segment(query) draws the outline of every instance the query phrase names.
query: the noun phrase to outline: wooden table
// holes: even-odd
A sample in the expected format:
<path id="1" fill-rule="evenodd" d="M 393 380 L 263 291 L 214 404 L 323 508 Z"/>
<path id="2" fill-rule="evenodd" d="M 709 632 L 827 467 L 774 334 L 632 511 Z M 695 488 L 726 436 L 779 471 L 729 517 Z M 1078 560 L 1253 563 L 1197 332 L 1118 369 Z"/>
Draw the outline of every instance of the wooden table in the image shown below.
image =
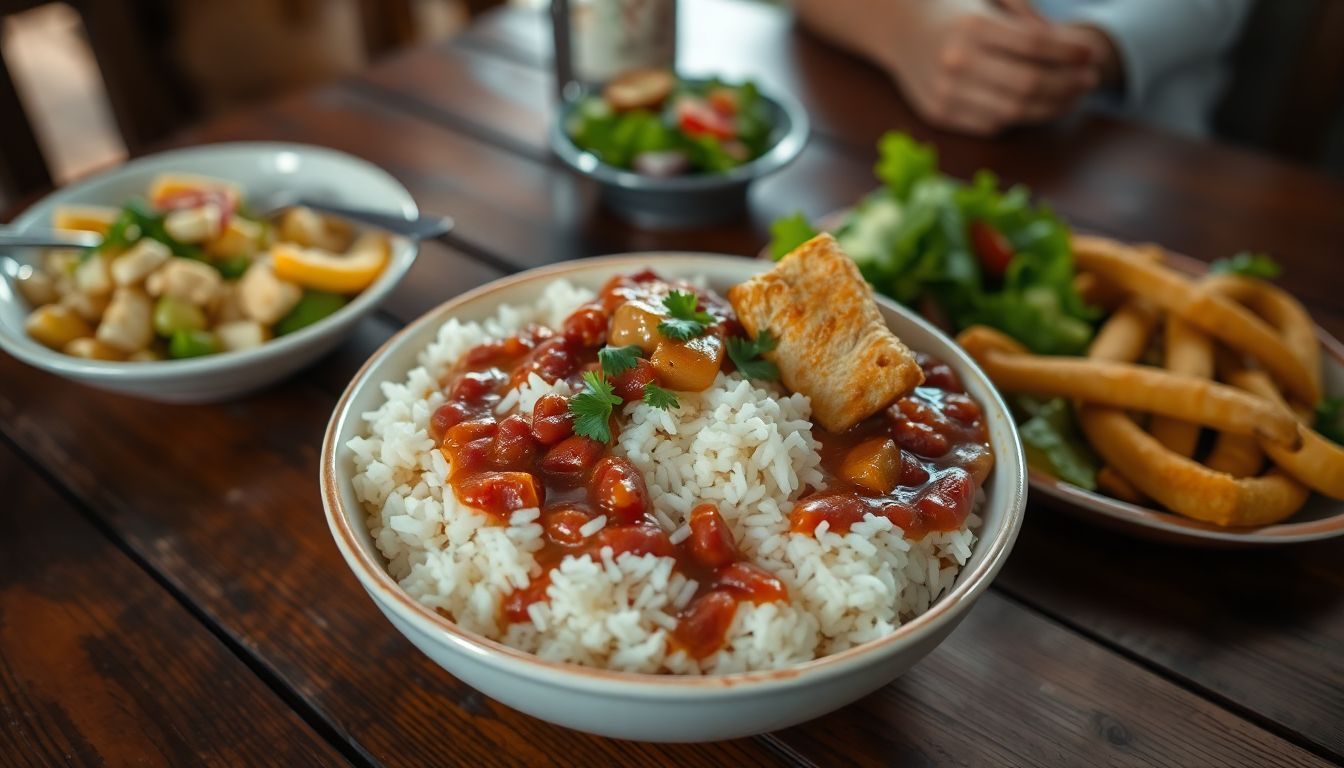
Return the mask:
<path id="1" fill-rule="evenodd" d="M 1287 266 L 1284 281 L 1334 333 L 1344 335 L 1340 272 L 1344 227 L 1344 189 L 1311 172 L 1228 147 L 1182 139 L 1097 116 L 988 142 L 939 134 L 917 123 L 881 74 L 793 30 L 785 17 L 768 7 L 703 0 L 684 4 L 683 65 L 758 79 L 796 94 L 811 111 L 816 135 L 797 163 L 754 189 L 750 220 L 693 232 L 641 232 L 595 207 L 595 190 L 558 167 L 543 142 L 551 108 L 542 17 L 515 9 L 496 12 L 454 41 L 400 55 L 363 76 L 200 127 L 180 142 L 273 138 L 327 145 L 369 158 L 402 179 L 426 209 L 455 214 L 459 228 L 441 243 L 428 244 L 403 286 L 336 352 L 299 376 L 247 400 L 208 406 L 160 406 L 89 390 L 0 358 L 0 762 L 214 765 L 624 764 L 1313 765 L 1344 762 L 1344 541 L 1256 552 L 1197 551 L 1140 543 L 1032 507 L 1013 556 L 992 589 L 950 639 L 904 677 L 843 711 L 785 731 L 729 743 L 671 746 L 616 742 L 565 730 L 508 710 L 447 675 L 403 640 L 361 591 L 327 534 L 316 486 L 318 444 L 335 399 L 359 364 L 399 326 L 460 291 L 527 267 L 607 252 L 667 248 L 754 254 L 772 218 L 798 209 L 815 216 L 848 204 L 873 186 L 874 139 L 891 127 L 937 142 L 945 168 L 963 177 L 983 166 L 1033 189 L 1078 225 L 1128 238 L 1156 240 L 1208 260 L 1244 248 L 1270 250 Z"/>

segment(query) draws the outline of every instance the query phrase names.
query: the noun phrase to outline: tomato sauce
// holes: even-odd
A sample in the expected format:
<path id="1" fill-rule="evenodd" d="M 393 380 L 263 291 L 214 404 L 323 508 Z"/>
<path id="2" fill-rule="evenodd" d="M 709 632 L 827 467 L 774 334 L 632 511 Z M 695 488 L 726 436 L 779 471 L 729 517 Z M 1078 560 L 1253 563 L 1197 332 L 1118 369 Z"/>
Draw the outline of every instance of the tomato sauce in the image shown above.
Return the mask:
<path id="1" fill-rule="evenodd" d="M 726 522 L 713 504 L 696 506 L 688 520 L 690 535 L 676 545 L 655 518 L 643 477 L 627 460 L 612 455 L 609 445 L 575 433 L 568 398 L 553 393 L 540 397 L 530 412 L 495 413 L 505 394 L 534 373 L 550 383 L 565 379 L 576 392 L 583 389 L 582 373 L 599 369 L 598 350 L 608 343 L 644 345 L 636 366 L 610 379 L 616 395 L 627 401 L 641 397 L 647 384 L 664 384 L 670 369 L 659 366 L 658 356 L 676 361 L 676 376 L 700 379 L 732 364 L 714 345 L 744 334 L 728 303 L 713 293 L 670 282 L 647 271 L 610 280 L 595 300 L 571 313 L 558 331 L 533 324 L 511 337 L 489 341 L 469 351 L 441 383 L 447 401 L 432 414 L 429 431 L 452 468 L 448 483 L 458 500 L 505 525 L 514 511 L 538 507 L 545 544 L 535 555 L 543 575 L 505 597 L 502 614 L 507 622 L 528 622 L 530 605 L 545 600 L 551 572 L 567 556 L 633 553 L 675 558 L 677 570 L 700 585 L 670 634 L 672 645 L 701 660 L 720 648 L 740 602 L 787 601 L 786 587 L 771 574 L 744 559 Z M 968 515 L 975 489 L 993 463 L 979 411 L 946 366 L 925 357 L 926 385 L 887 410 L 839 436 L 817 429 L 828 488 L 800 500 L 791 519 L 792 530 L 811 534 L 823 520 L 832 531 L 846 531 L 868 511 L 887 516 L 913 536 L 960 527 Z M 695 291 L 698 309 L 714 320 L 696 350 L 655 348 L 640 308 L 657 307 L 672 290 Z M 586 527 L 600 515 L 607 519 L 600 529 L 585 535 Z M 616 405 L 610 423 L 613 438 L 619 434 Z M 713 371 L 688 372 L 688 367 L 713 365 Z"/>

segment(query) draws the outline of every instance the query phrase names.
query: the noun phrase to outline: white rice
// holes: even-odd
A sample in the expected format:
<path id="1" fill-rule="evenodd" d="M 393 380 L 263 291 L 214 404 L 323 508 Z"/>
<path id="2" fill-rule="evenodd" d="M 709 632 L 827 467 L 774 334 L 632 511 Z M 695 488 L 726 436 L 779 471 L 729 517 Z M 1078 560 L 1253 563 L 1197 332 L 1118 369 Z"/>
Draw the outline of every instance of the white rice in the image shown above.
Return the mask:
<path id="1" fill-rule="evenodd" d="M 555 327 L 592 293 L 555 280 L 534 307 L 503 306 L 485 323 L 446 322 L 402 384 L 383 384 L 384 404 L 365 415 L 366 433 L 348 442 L 354 462 L 354 490 L 369 514 L 368 525 L 392 575 L 413 597 L 468 629 L 550 660 L 640 672 L 719 673 L 783 667 L 878 638 L 924 610 L 951 586 L 970 554 L 978 519 L 973 514 L 964 529 L 909 540 L 888 519 L 871 515 L 843 535 L 820 527 L 814 536 L 790 533 L 788 515 L 802 489 L 824 487 L 807 397 L 722 374 L 705 393 L 679 393 L 680 408 L 665 412 L 640 403 L 629 404 L 614 452 L 629 459 L 645 476 L 657 518 L 675 544 L 690 536 L 685 518 L 698 502 L 715 501 L 744 555 L 775 575 L 788 587 L 790 603 L 741 604 L 722 650 L 699 662 L 669 648 L 668 634 L 699 586 L 676 571 L 673 559 L 644 555 L 566 557 L 552 573 L 546 599 L 529 607 L 530 622 L 507 624 L 500 613 L 503 597 L 542 575 L 533 555 L 544 545 L 538 509 L 516 511 L 506 527 L 459 503 L 444 486 L 449 467 L 428 434 L 429 417 L 445 401 L 438 382 L 464 352 L 488 339 L 509 335 L 532 321 Z M 550 386 L 535 375 L 505 396 L 496 412 L 527 411 L 546 392 L 572 393 L 562 381 Z M 585 537 L 600 531 L 607 521 L 600 516 L 581 527 Z"/>

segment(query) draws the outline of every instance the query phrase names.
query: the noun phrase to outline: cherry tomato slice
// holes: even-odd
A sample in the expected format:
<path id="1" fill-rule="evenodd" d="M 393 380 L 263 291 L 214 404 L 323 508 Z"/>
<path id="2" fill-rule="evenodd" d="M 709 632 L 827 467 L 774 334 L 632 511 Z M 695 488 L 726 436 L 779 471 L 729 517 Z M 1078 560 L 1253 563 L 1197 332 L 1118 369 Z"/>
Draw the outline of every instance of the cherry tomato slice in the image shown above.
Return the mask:
<path id="1" fill-rule="evenodd" d="M 976 220 L 968 227 L 972 245 L 982 265 L 989 275 L 1000 278 L 1006 271 L 1015 254 L 1011 245 L 1001 232 L 983 220 Z"/>

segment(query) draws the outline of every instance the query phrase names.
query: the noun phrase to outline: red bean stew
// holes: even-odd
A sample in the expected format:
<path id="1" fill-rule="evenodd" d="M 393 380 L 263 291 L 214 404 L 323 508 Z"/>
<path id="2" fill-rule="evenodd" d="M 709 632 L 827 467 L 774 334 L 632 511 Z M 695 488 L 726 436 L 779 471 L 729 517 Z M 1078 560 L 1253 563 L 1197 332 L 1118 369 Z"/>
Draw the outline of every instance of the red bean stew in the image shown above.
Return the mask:
<path id="1" fill-rule="evenodd" d="M 511 623 L 529 621 L 528 606 L 545 599 L 551 571 L 568 555 L 598 554 L 602 549 L 675 558 L 677 569 L 700 586 L 672 634 L 674 645 L 700 660 L 721 648 L 739 602 L 785 601 L 789 595 L 780 580 L 741 556 L 728 525 L 712 502 L 695 507 L 689 519 L 690 536 L 676 545 L 655 519 L 645 481 L 631 462 L 612 454 L 610 444 L 576 433 L 570 399 L 554 393 L 541 396 L 530 413 L 495 414 L 503 395 L 534 373 L 550 384 L 564 378 L 576 393 L 584 387 L 583 374 L 600 372 L 599 352 L 604 346 L 639 347 L 641 355 L 631 368 L 608 378 L 615 396 L 626 402 L 640 399 L 650 384 L 685 393 L 709 388 L 720 370 L 735 369 L 724 348 L 730 338 L 745 336 L 728 303 L 717 294 L 647 272 L 613 278 L 594 301 L 575 310 L 557 331 L 533 324 L 512 337 L 487 342 L 469 351 L 444 380 L 447 401 L 431 417 L 430 433 L 451 466 L 450 485 L 458 501 L 506 524 L 514 510 L 540 508 L 546 544 L 535 556 L 544 574 L 504 599 L 504 618 Z M 911 538 L 962 527 L 972 507 L 976 489 L 991 469 L 993 459 L 980 409 L 947 365 L 921 355 L 925 384 L 884 411 L 840 435 L 812 429 L 819 442 L 827 490 L 805 489 L 791 516 L 792 531 L 812 535 L 820 528 L 843 533 L 869 513 L 887 517 Z M 657 326 L 668 315 L 662 303 L 673 290 L 695 294 L 695 309 L 708 315 L 702 335 L 686 340 L 664 337 Z M 601 529 L 585 537 L 584 525 L 604 514 L 606 521 Z M 618 404 L 608 422 L 612 436 L 619 434 Z"/>

